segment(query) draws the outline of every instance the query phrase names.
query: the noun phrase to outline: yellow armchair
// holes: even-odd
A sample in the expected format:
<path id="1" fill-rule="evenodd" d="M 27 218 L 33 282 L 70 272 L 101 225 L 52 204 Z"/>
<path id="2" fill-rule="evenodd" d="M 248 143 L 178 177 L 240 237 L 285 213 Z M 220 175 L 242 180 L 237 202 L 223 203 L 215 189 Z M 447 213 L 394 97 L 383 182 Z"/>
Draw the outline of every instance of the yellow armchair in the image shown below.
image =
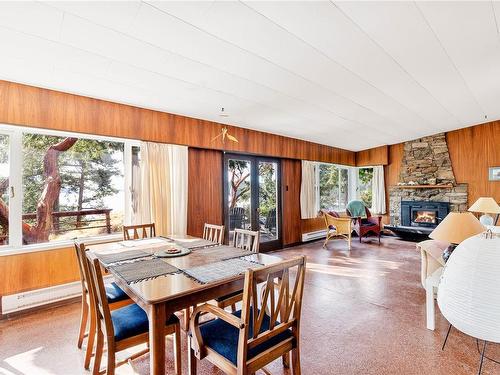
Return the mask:
<path id="1" fill-rule="evenodd" d="M 322 247 L 326 248 L 328 241 L 333 238 L 340 237 L 344 239 L 348 242 L 348 250 L 351 251 L 351 244 L 352 222 L 352 217 L 336 217 L 332 215 L 325 210 L 320 210 L 325 220 L 325 222 L 327 233 L 325 241 Z"/>

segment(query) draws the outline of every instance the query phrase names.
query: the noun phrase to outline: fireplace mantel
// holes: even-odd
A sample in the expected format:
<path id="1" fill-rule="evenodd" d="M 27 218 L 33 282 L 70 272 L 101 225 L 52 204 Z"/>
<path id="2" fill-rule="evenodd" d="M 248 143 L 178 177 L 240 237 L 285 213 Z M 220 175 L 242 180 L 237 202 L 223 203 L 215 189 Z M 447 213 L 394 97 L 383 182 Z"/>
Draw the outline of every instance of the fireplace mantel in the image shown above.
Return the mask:
<path id="1" fill-rule="evenodd" d="M 450 184 L 436 184 L 434 185 L 397 185 L 391 186 L 391 188 L 404 189 L 450 189 L 454 188 L 454 185 Z"/>

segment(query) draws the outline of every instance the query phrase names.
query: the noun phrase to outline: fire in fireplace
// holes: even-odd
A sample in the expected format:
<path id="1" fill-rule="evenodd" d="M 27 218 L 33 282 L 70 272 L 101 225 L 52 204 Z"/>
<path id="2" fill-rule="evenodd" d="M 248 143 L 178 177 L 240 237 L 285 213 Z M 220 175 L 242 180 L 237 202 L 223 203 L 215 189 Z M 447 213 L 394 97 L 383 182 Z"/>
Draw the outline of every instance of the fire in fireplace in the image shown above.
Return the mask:
<path id="1" fill-rule="evenodd" d="M 417 210 L 419 211 L 414 211 L 414 217 L 413 222 L 416 223 L 436 224 L 437 214 L 436 216 L 437 211 L 433 211 Z"/>
<path id="2" fill-rule="evenodd" d="M 436 227 L 444 218 L 449 212 L 449 203 L 445 202 L 417 201 L 401 201 L 401 226 L 426 227 Z"/>

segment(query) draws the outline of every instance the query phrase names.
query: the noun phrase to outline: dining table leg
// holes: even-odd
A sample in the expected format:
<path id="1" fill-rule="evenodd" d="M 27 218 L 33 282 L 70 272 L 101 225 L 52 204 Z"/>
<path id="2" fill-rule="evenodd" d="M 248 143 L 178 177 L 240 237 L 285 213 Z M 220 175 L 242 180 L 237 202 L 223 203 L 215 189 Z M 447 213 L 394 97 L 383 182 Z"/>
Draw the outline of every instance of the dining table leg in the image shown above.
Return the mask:
<path id="1" fill-rule="evenodd" d="M 165 333 L 166 311 L 165 304 L 160 303 L 152 305 L 149 314 L 149 332 L 150 360 L 150 375 L 165 375 Z"/>

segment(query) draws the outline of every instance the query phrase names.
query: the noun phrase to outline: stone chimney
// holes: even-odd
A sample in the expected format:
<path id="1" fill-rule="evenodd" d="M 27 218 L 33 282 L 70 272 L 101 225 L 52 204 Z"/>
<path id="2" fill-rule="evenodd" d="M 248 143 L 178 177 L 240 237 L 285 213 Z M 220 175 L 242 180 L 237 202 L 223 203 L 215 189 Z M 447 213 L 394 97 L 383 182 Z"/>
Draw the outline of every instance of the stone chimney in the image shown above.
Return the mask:
<path id="1" fill-rule="evenodd" d="M 439 134 L 418 139 L 413 141 L 405 142 L 404 147 L 404 152 L 400 174 L 400 183 L 404 184 L 413 183 L 422 185 L 427 184 L 433 185 L 438 184 L 456 184 L 444 132 Z"/>
<path id="2" fill-rule="evenodd" d="M 445 133 L 421 138 L 416 140 L 405 142 L 398 186 L 389 187 L 389 205 L 392 224 L 400 224 L 400 201 L 425 201 L 448 202 L 450 206 L 450 211 L 463 211 L 467 210 L 468 184 L 457 184 L 453 171 L 446 140 Z M 423 188 L 404 188 L 409 185 L 430 185 Z M 432 185 L 446 185 L 441 187 Z"/>

